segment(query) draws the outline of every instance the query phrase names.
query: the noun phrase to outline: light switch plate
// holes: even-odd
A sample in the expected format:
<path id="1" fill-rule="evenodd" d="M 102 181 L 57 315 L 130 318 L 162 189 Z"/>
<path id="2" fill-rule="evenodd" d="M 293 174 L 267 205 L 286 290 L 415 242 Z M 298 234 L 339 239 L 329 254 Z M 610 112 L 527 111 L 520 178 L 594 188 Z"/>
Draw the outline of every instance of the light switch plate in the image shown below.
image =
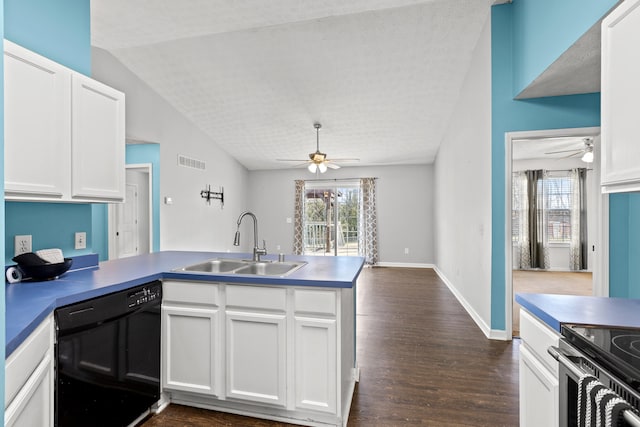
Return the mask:
<path id="1" fill-rule="evenodd" d="M 25 253 L 32 252 L 32 235 L 15 235 L 15 241 L 14 248 L 15 246 L 14 255 L 15 256 Z"/>
<path id="2" fill-rule="evenodd" d="M 75 235 L 75 249 L 85 249 L 86 247 L 86 232 L 76 232 Z"/>

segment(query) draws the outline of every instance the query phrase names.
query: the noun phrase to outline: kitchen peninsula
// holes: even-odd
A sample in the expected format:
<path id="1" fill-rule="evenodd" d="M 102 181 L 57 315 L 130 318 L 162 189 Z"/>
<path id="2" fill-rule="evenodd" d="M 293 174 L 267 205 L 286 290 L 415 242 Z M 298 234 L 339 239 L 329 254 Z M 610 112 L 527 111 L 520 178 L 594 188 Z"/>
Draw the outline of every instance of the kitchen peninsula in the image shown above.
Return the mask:
<path id="1" fill-rule="evenodd" d="M 287 261 L 306 262 L 304 266 L 284 276 L 252 274 L 231 274 L 183 271 L 179 268 L 216 258 L 233 259 L 251 259 L 249 254 L 229 253 L 167 251 L 100 263 L 96 266 L 69 272 L 55 281 L 24 283 L 6 286 L 6 352 L 9 359 L 14 351 L 21 351 L 56 308 L 159 280 L 163 282 L 162 329 L 162 389 L 165 401 L 308 425 L 345 425 L 358 372 L 355 357 L 355 300 L 356 282 L 364 261 L 358 257 L 321 257 L 287 256 Z M 266 256 L 266 261 L 277 262 L 272 256 Z"/>

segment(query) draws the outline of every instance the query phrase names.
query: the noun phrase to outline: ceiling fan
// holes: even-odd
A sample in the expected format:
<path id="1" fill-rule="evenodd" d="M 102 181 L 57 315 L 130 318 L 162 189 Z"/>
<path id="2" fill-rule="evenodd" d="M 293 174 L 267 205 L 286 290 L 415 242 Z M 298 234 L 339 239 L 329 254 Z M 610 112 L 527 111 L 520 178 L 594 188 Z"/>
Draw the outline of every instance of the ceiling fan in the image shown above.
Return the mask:
<path id="1" fill-rule="evenodd" d="M 567 153 L 571 153 L 561 158 L 568 158 L 582 155 L 581 160 L 587 163 L 592 163 L 594 159 L 593 148 L 593 138 L 587 137 L 588 138 L 583 138 L 584 148 L 575 149 L 563 150 L 548 152 L 543 153 L 546 155 L 552 154 Z"/>
<path id="2" fill-rule="evenodd" d="M 313 173 L 319 172 L 322 173 L 326 172 L 327 168 L 338 169 L 341 167 L 335 162 L 356 162 L 360 159 L 353 158 L 329 159 L 325 153 L 320 152 L 319 147 L 319 131 L 321 127 L 321 123 L 314 123 L 314 128 L 315 126 L 317 136 L 316 147 L 316 151 L 309 154 L 309 160 L 289 159 L 277 159 L 277 161 L 296 162 L 304 162 L 299 165 L 307 165 L 309 171 Z"/>

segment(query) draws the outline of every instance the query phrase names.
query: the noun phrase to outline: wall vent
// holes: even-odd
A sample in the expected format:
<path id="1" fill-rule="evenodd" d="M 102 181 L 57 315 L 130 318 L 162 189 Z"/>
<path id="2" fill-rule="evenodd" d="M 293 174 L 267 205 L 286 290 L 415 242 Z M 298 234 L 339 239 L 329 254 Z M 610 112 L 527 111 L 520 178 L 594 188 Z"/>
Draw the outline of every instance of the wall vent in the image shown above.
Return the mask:
<path id="1" fill-rule="evenodd" d="M 184 155 L 178 154 L 178 165 L 181 166 L 195 169 L 204 170 L 206 169 L 206 162 L 200 160 L 194 159 Z"/>

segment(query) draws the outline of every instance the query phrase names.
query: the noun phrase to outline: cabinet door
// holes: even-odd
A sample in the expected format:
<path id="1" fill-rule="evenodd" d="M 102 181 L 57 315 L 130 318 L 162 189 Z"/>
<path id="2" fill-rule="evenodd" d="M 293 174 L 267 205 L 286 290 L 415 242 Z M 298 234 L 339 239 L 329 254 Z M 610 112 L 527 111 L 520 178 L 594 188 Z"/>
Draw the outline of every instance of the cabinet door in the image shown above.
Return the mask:
<path id="1" fill-rule="evenodd" d="M 227 397 L 241 399 L 247 401 L 264 403 L 282 407 L 286 405 L 286 326 L 285 315 L 261 313 L 226 311 L 226 373 Z"/>
<path id="2" fill-rule="evenodd" d="M 336 319 L 331 319 L 296 317 L 295 322 L 295 383 L 296 409 L 311 409 L 335 414 L 337 401 L 337 362 Z"/>
<path id="3" fill-rule="evenodd" d="M 559 425 L 559 387 L 558 380 L 528 349 L 526 345 L 520 345 L 520 352 L 519 376 L 520 398 L 520 427 L 537 427 L 541 426 L 556 427 Z"/>
<path id="4" fill-rule="evenodd" d="M 72 198 L 77 200 L 94 199 L 116 201 L 124 201 L 125 185 L 125 103 L 124 94 L 101 83 L 79 74 L 74 74 L 72 81 L 72 165 Z"/>
<path id="5" fill-rule="evenodd" d="M 53 412 L 53 363 L 51 355 L 47 354 L 13 401 L 5 410 L 5 426 L 12 427 L 53 426 L 54 415 Z"/>
<path id="6" fill-rule="evenodd" d="M 70 179 L 70 100 L 71 72 L 64 67 L 17 45 L 5 40 L 4 65 L 5 163 L 5 192 L 7 199 L 59 200 L 69 196 Z"/>
<path id="7" fill-rule="evenodd" d="M 640 191 L 640 130 L 636 102 L 640 94 L 640 55 L 637 48 L 640 43 L 640 0 L 628 0 L 623 2 L 609 15 L 602 22 L 602 83 L 601 92 L 602 114 L 601 122 L 602 136 L 602 183 L 604 191 Z"/>
<path id="8" fill-rule="evenodd" d="M 186 391 L 216 396 L 220 394 L 221 351 L 219 315 L 219 310 L 187 307 L 162 306 L 163 318 L 162 323 L 163 335 L 163 388 L 168 389 Z"/>

